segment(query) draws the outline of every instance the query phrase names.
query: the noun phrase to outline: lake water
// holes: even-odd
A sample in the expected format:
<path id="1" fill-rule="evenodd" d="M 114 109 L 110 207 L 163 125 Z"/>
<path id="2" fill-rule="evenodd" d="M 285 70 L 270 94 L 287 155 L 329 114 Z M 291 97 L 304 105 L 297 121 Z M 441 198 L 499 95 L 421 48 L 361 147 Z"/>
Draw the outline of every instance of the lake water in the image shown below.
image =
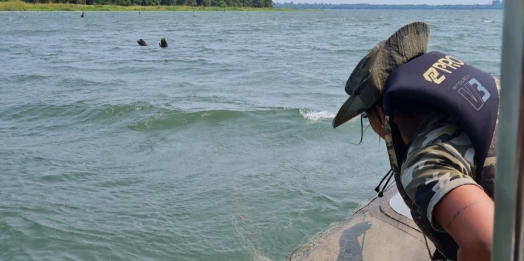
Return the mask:
<path id="1" fill-rule="evenodd" d="M 445 52 L 498 76 L 501 56 L 502 10 L 478 11 L 337 10 L 331 11 L 279 12 L 88 12 L 80 19 L 81 12 L 0 12 L 0 256 L 2 260 L 285 260 L 295 248 L 312 236 L 343 220 L 359 205 L 374 197 L 374 188 L 389 168 L 385 146 L 368 128 L 362 145 L 351 145 L 359 140 L 360 122 L 355 121 L 334 130 L 330 125 L 334 115 L 347 97 L 343 87 L 352 69 L 369 48 L 407 22 L 426 21 L 432 29 L 429 49 Z M 159 48 L 158 43 L 163 36 L 170 45 L 165 49 Z M 141 48 L 136 41 L 141 38 L 150 44 Z"/>

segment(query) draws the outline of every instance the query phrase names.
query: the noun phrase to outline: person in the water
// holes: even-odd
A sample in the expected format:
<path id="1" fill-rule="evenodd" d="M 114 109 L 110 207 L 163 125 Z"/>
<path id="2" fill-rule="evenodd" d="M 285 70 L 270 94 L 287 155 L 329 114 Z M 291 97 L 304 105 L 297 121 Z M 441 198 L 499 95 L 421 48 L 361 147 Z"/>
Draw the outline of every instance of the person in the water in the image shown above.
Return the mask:
<path id="1" fill-rule="evenodd" d="M 161 38 L 161 42 L 159 44 L 160 47 L 164 48 L 168 47 L 167 40 L 166 42 L 165 38 Z"/>
<path id="2" fill-rule="evenodd" d="M 435 260 L 447 260 L 474 261 L 490 260 L 493 232 L 494 213 L 493 188 L 499 95 L 499 81 L 492 76 L 449 55 L 437 52 L 427 53 L 429 28 L 425 23 L 417 22 L 402 27 L 389 38 L 373 47 L 358 64 L 351 74 L 344 89 L 350 96 L 340 109 L 333 121 L 334 128 L 359 115 L 368 119 L 373 130 L 386 141 L 392 172 L 399 191 L 410 210 L 414 220 L 424 234 L 433 242 L 437 249 L 433 255 Z M 381 195 L 380 184 L 377 190 Z"/>
<path id="3" fill-rule="evenodd" d="M 148 46 L 148 44 L 144 41 L 146 40 L 140 39 L 137 41 L 140 46 Z"/>

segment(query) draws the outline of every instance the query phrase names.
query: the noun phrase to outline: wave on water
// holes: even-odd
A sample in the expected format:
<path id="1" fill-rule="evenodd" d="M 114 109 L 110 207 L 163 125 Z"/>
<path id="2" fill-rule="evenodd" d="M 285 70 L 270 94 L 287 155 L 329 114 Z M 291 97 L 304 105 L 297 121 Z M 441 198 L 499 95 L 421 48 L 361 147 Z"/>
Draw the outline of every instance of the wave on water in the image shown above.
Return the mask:
<path id="1" fill-rule="evenodd" d="M 6 78 L 7 82 L 18 83 L 18 84 L 22 83 L 33 82 L 41 82 L 45 80 L 53 78 L 51 77 L 53 76 L 38 74 L 15 74 L 17 75 L 7 76 Z"/>
<path id="2" fill-rule="evenodd" d="M 53 125 L 87 124 L 104 125 L 121 125 L 136 130 L 159 130 L 183 127 L 194 124 L 208 124 L 213 125 L 236 122 L 236 124 L 252 124 L 252 122 L 289 120 L 298 123 L 304 120 L 315 122 L 333 119 L 335 115 L 330 112 L 291 108 L 265 108 L 245 110 L 237 110 L 219 109 L 188 111 L 175 107 L 171 104 L 157 104 L 141 101 L 137 101 L 124 104 L 94 104 L 89 100 L 63 104 L 51 104 L 42 101 L 37 103 L 17 104 L 4 110 L 2 119 L 31 122 L 38 121 L 46 126 Z"/>
<path id="3" fill-rule="evenodd" d="M 268 108 L 261 110 L 238 111 L 234 110 L 204 110 L 191 112 L 187 112 L 179 110 L 166 110 L 151 116 L 146 119 L 141 120 L 129 128 L 137 130 L 143 130 L 148 129 L 159 130 L 177 128 L 198 124 L 214 125 L 233 124 L 240 126 L 247 125 L 251 125 L 257 122 L 268 121 L 276 122 L 285 119 L 291 119 L 291 121 L 300 121 L 298 115 L 302 115 L 303 119 L 314 121 L 319 121 L 323 119 L 329 119 L 335 116 L 327 112 L 308 112 L 297 109 Z"/>
<path id="4" fill-rule="evenodd" d="M 120 79 L 112 80 L 104 80 L 90 79 L 86 77 L 82 76 L 78 75 L 80 76 L 64 78 L 59 81 L 56 85 L 62 87 L 71 88 L 80 87 L 78 88 L 86 87 L 101 86 L 105 86 L 114 88 L 117 86 L 125 86 L 126 82 Z"/>
<path id="5" fill-rule="evenodd" d="M 299 109 L 300 114 L 304 117 L 304 119 L 311 121 L 318 121 L 328 119 L 332 119 L 336 116 L 333 113 L 325 111 L 310 111 L 301 109 L 300 111 Z"/>

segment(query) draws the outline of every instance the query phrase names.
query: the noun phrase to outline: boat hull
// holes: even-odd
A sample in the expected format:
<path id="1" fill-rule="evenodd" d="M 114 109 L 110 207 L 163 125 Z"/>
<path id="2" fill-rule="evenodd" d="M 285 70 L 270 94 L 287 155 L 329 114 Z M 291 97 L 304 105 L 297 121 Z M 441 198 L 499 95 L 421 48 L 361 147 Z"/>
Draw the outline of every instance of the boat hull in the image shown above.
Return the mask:
<path id="1" fill-rule="evenodd" d="M 362 260 L 367 261 L 411 261 L 430 260 L 430 253 L 432 254 L 435 248 L 431 242 L 427 241 L 412 219 L 395 186 L 389 186 L 382 198 L 376 198 L 358 210 L 339 226 L 330 230 L 326 236 L 314 239 L 312 243 L 299 247 L 289 260 L 308 261 L 312 260 L 325 261 L 331 260 L 346 261 Z"/>

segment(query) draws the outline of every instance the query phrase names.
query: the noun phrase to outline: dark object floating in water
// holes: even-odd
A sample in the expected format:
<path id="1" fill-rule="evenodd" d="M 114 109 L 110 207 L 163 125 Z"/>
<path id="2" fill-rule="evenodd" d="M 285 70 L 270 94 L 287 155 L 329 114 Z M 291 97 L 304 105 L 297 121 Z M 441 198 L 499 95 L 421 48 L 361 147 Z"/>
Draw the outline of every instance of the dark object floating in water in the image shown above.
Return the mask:
<path id="1" fill-rule="evenodd" d="M 140 46 L 148 46 L 148 44 L 142 39 L 140 39 L 137 41 Z"/>
<path id="2" fill-rule="evenodd" d="M 165 38 L 161 38 L 161 42 L 159 44 L 160 47 L 164 48 L 168 47 L 167 40 L 166 42 Z"/>
<path id="3" fill-rule="evenodd" d="M 81 18 L 85 17 L 84 16 L 84 10 L 81 15 Z"/>

